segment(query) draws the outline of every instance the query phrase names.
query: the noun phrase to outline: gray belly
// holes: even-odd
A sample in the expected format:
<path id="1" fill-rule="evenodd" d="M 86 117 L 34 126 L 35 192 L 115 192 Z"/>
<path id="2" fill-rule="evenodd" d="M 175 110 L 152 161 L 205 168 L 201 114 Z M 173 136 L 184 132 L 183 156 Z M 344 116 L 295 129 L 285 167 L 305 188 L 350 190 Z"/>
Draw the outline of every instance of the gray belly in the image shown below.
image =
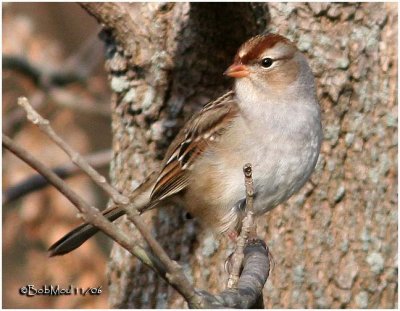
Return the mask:
<path id="1" fill-rule="evenodd" d="M 313 171 L 317 161 L 319 153 L 321 139 L 319 133 L 307 133 L 307 135 L 298 134 L 298 138 L 292 137 L 288 138 L 282 137 L 278 138 L 274 143 L 268 145 L 261 154 L 264 154 L 264 159 L 255 157 L 254 176 L 254 180 L 256 195 L 254 206 L 257 214 L 261 214 L 275 207 L 279 204 L 285 201 L 305 184 Z"/>

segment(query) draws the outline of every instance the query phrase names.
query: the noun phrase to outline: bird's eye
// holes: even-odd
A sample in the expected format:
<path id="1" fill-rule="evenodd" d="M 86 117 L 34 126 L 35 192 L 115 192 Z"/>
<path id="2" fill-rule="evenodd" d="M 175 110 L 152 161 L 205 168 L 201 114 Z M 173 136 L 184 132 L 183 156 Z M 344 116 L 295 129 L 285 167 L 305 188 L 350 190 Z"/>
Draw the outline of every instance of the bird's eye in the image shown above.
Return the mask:
<path id="1" fill-rule="evenodd" d="M 269 58 L 264 58 L 263 60 L 262 58 L 261 65 L 262 67 L 267 68 L 271 67 L 273 63 L 273 59 Z"/>

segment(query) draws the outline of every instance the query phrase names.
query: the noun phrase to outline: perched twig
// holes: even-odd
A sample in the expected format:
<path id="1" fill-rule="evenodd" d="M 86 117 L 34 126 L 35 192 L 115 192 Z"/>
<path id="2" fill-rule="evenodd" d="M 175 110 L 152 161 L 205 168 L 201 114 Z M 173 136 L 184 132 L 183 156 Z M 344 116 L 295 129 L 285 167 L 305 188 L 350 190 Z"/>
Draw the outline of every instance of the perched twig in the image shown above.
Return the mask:
<path id="1" fill-rule="evenodd" d="M 243 225 L 242 231 L 243 229 L 247 231 L 248 237 L 253 237 L 253 239 L 256 235 L 256 224 L 254 220 L 254 203 L 253 205 L 254 197 L 254 187 L 252 175 L 252 168 L 251 163 L 247 163 L 243 168 L 243 170 L 245 178 L 246 200 L 246 205 L 247 215 L 249 218 L 249 224 L 250 225 L 246 226 Z"/>
<path id="2" fill-rule="evenodd" d="M 205 308 L 236 308 L 240 309 L 259 308 L 263 308 L 262 291 L 269 275 L 270 266 L 269 263 L 269 252 L 264 241 L 257 239 L 251 239 L 246 245 L 244 252 L 243 271 L 236 287 L 232 289 L 228 289 L 217 295 L 212 295 L 204 291 L 200 291 L 206 301 Z"/>
<path id="3" fill-rule="evenodd" d="M 36 112 L 25 97 L 20 97 L 18 100 L 18 104 L 25 109 L 28 118 L 32 123 L 36 125 L 70 157 L 74 164 L 81 168 L 92 180 L 110 196 L 115 203 L 120 204 L 125 204 L 129 203 L 129 199 L 122 195 L 114 188 L 108 184 L 106 178 L 102 176 L 95 170 L 75 151 L 59 136 L 55 133 L 48 120 L 44 118 Z"/>
<path id="4" fill-rule="evenodd" d="M 35 174 L 30 176 L 24 180 L 6 189 L 3 193 L 2 201 L 3 205 L 9 203 L 22 197 L 32 192 L 37 191 L 44 188 L 49 184 L 47 180 L 40 174 Z M 84 158 L 94 167 L 98 168 L 107 165 L 111 160 L 112 153 L 111 150 L 103 150 L 90 155 Z M 79 173 L 81 173 L 81 171 L 77 166 L 72 163 L 68 163 L 51 169 L 56 175 L 62 179 L 66 179 Z"/>
<path id="5" fill-rule="evenodd" d="M 236 249 L 232 257 L 232 270 L 229 277 L 227 287 L 230 288 L 236 288 L 239 280 L 240 270 L 243 262 L 244 254 L 243 252 L 249 236 L 250 232 L 254 238 L 256 235 L 256 228 L 254 219 L 253 202 L 254 190 L 252 176 L 252 167 L 250 163 L 244 164 L 243 170 L 245 177 L 246 199 L 246 214 L 243 220 L 242 225 L 241 231 L 239 237 L 237 238 Z"/>

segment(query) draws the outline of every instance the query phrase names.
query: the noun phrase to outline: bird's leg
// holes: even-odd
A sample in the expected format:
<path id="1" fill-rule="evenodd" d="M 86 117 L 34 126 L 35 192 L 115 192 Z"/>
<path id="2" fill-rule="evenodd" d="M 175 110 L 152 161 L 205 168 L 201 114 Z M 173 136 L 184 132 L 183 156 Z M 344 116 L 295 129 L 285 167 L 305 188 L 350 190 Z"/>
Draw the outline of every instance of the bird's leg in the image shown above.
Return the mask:
<path id="1" fill-rule="evenodd" d="M 227 237 L 228 235 L 228 237 L 232 242 L 236 242 L 236 240 L 239 234 L 238 233 L 236 230 L 235 230 L 228 232 Z"/>

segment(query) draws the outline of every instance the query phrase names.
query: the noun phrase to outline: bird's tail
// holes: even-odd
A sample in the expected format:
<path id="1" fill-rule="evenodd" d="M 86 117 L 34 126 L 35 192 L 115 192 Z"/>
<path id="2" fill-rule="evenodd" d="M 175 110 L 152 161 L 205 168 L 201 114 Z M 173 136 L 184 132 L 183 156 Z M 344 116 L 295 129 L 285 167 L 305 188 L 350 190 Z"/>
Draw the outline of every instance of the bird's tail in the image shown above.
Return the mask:
<path id="1" fill-rule="evenodd" d="M 84 223 L 71 231 L 65 235 L 48 249 L 50 257 L 61 255 L 71 252 L 77 248 L 94 235 L 100 230 L 88 223 Z M 103 213 L 104 216 L 108 218 L 109 221 L 113 221 L 120 217 L 126 213 L 121 207 L 117 206 L 112 206 L 109 210 L 105 210 Z"/>
<path id="2" fill-rule="evenodd" d="M 74 250 L 80 246 L 100 230 L 88 223 L 84 223 L 65 235 L 48 249 L 50 257 L 62 255 L 66 254 Z M 132 194 L 130 197 L 131 202 L 134 202 L 135 207 L 141 212 L 152 208 L 154 206 L 150 202 L 150 194 L 153 186 L 154 174 L 151 174 Z M 103 211 L 102 213 L 109 221 L 113 221 L 124 215 L 126 212 L 124 208 L 120 206 L 111 206 Z"/>

